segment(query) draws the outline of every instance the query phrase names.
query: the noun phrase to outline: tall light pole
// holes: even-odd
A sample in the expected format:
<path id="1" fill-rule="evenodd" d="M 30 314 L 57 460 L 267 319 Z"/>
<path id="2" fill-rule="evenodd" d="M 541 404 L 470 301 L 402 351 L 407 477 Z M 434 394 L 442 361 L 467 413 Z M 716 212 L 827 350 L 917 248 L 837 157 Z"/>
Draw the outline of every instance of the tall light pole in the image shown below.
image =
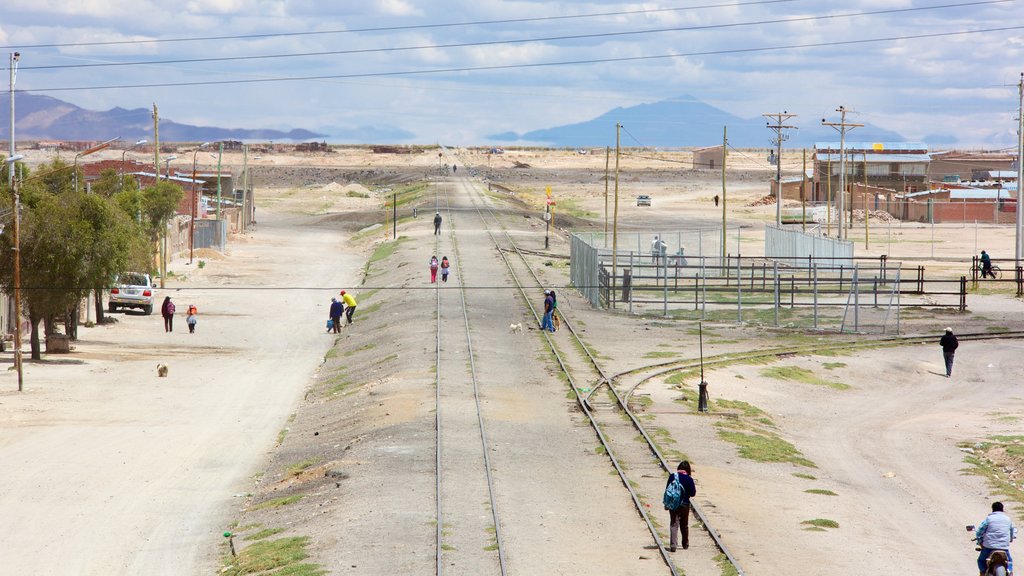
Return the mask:
<path id="1" fill-rule="evenodd" d="M 14 288 L 14 322 L 15 326 L 14 349 L 14 358 L 18 379 L 18 392 L 23 391 L 23 377 L 21 343 L 21 307 L 20 294 L 21 290 L 20 281 L 20 195 L 17 181 L 12 178 L 13 214 Z M 17 161 L 23 158 L 23 155 L 11 155 L 6 160 L 9 173 L 13 174 L 13 170 Z"/>
<path id="2" fill-rule="evenodd" d="M 190 252 L 189 265 L 192 265 L 194 250 L 194 239 L 195 221 L 197 214 L 197 210 L 198 196 L 196 192 L 196 171 L 197 155 L 200 150 L 208 146 L 210 142 L 205 142 L 196 147 L 193 156 L 193 164 L 191 188 L 190 211 L 190 231 L 189 240 Z"/>
<path id="3" fill-rule="evenodd" d="M 823 117 L 822 125 L 830 126 L 837 130 L 841 135 L 840 146 L 840 175 L 837 212 L 838 212 L 837 225 L 838 239 L 845 239 L 843 227 L 845 187 L 846 166 L 845 149 L 845 137 L 847 132 L 857 127 L 862 127 L 864 124 L 852 123 L 846 122 L 846 115 L 848 111 L 844 106 L 840 106 L 835 110 L 841 114 L 841 121 L 838 123 L 832 122 L 828 122 Z M 829 177 L 831 180 L 831 173 Z"/>
<path id="4" fill-rule="evenodd" d="M 217 196 L 216 219 L 218 222 L 221 218 L 221 165 L 224 146 L 223 142 L 220 142 L 217 158 Z"/>
<path id="5" fill-rule="evenodd" d="M 126 161 L 126 155 L 128 151 L 136 147 L 146 144 L 149 141 L 146 139 L 140 139 L 130 146 L 125 148 L 122 154 L 122 161 L 120 165 L 120 171 L 119 190 L 123 190 L 124 169 L 124 165 Z"/>
<path id="6" fill-rule="evenodd" d="M 74 191 L 77 192 L 78 190 L 77 186 L 78 182 L 77 162 L 79 157 L 89 155 L 107 148 L 114 142 L 120 139 L 120 137 L 115 137 L 83 151 L 75 155 L 74 160 L 74 172 L 73 176 L 74 186 Z"/>
<path id="7" fill-rule="evenodd" d="M 776 205 L 776 225 L 781 227 L 782 223 L 781 215 L 782 193 L 781 168 L 781 158 L 782 142 L 788 139 L 787 135 L 783 134 L 783 130 L 788 129 L 796 129 L 796 126 L 785 125 L 785 122 L 796 115 L 785 112 L 780 113 L 765 113 L 761 115 L 776 122 L 768 122 L 767 127 L 775 132 L 775 137 L 771 141 L 776 147 L 776 189 L 775 193 Z"/>

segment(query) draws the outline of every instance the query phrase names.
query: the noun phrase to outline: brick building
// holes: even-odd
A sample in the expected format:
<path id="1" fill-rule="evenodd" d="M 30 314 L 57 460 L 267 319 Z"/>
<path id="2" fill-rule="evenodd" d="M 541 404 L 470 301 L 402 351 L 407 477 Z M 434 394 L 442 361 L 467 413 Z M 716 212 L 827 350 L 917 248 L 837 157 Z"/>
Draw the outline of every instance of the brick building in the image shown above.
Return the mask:
<path id="1" fill-rule="evenodd" d="M 854 183 L 865 184 L 870 187 L 891 189 L 903 192 L 911 192 L 929 189 L 928 169 L 930 161 L 927 145 L 922 143 L 877 143 L 849 142 L 845 144 L 846 172 L 846 182 L 848 186 Z M 826 201 L 831 197 L 834 202 L 839 191 L 840 171 L 842 165 L 839 142 L 815 143 L 814 154 L 814 184 L 810 199 L 817 201 Z"/>

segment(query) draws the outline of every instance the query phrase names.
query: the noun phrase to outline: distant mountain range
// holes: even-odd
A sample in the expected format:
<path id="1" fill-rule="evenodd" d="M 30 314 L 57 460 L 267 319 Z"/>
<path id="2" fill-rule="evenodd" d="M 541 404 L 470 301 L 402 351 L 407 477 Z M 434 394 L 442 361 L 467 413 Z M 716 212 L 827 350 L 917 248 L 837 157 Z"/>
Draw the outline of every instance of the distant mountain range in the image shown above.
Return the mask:
<path id="1" fill-rule="evenodd" d="M 723 127 L 727 127 L 729 145 L 742 148 L 768 148 L 774 133 L 767 128 L 765 117 L 742 118 L 705 103 L 691 96 L 681 96 L 654 103 L 614 109 L 589 121 L 520 133 L 508 132 L 488 136 L 493 140 L 509 143 L 533 143 L 559 147 L 615 146 L 615 124 L 622 123 L 621 145 L 631 147 L 700 147 L 720 144 L 723 136 Z M 784 142 L 784 147 L 810 147 L 815 142 L 838 141 L 839 135 L 834 129 L 821 125 L 821 118 L 796 117 L 792 121 L 799 129 L 784 132 L 790 137 Z M 860 142 L 869 141 L 899 142 L 906 140 L 900 134 L 868 124 L 849 132 L 849 139 Z"/>
<path id="2" fill-rule="evenodd" d="M 16 137 L 19 141 L 28 140 L 98 140 L 116 136 L 127 141 L 153 137 L 153 125 L 151 110 L 140 108 L 130 110 L 118 107 L 105 111 L 87 110 L 55 98 L 27 93 L 16 93 L 15 107 L 16 123 Z M 324 134 L 302 129 L 287 131 L 264 129 L 235 129 L 184 124 L 161 118 L 159 129 L 160 141 L 175 142 L 184 142 L 230 140 L 291 140 L 300 141 L 323 138 Z M 0 111 L 0 133 L 6 134 L 10 116 L 8 105 L 2 105 Z"/>

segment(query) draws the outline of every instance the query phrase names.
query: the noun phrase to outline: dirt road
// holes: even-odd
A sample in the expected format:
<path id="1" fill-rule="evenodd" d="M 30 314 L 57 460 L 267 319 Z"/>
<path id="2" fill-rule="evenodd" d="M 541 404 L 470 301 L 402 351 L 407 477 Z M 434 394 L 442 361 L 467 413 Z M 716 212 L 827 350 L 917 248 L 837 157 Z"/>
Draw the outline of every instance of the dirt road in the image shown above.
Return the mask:
<path id="1" fill-rule="evenodd" d="M 251 480 L 332 341 L 322 328 L 328 303 L 338 287 L 355 280 L 363 256 L 345 252 L 341 234 L 329 228 L 304 226 L 306 217 L 281 217 L 262 210 L 258 233 L 233 244 L 230 261 L 211 261 L 186 281 L 173 281 L 158 296 L 172 295 L 179 313 L 173 333 L 164 333 L 160 315 L 145 316 L 131 312 L 114 314 L 117 324 L 81 330 L 76 353 L 65 358 L 49 356 L 44 365 L 26 365 L 27 391 L 17 394 L 13 372 L 0 373 L 0 523 L 0 574 L 209 574 L 216 541 L 240 499 L 231 498 L 251 490 Z M 182 313 L 193 302 L 201 312 L 196 334 L 189 334 Z M 330 287 L 334 290 L 276 290 L 274 286 Z M 156 378 L 157 362 L 169 365 L 169 378 Z M 178 261 L 171 269 L 183 274 L 188 268 Z"/>

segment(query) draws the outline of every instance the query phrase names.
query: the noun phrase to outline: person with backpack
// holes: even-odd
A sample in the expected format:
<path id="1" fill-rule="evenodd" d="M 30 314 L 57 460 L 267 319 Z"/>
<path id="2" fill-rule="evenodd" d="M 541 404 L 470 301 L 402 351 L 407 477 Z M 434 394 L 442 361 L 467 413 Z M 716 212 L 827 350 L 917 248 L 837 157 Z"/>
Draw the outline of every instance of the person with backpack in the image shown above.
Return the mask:
<path id="1" fill-rule="evenodd" d="M 197 308 L 194 304 L 190 304 L 187 311 L 187 316 L 186 320 L 190 333 L 194 333 L 197 322 Z"/>
<path id="2" fill-rule="evenodd" d="M 175 311 L 175 306 L 170 296 L 166 296 L 161 307 L 161 312 L 164 322 L 165 332 L 173 332 L 173 319 Z"/>
<path id="3" fill-rule="evenodd" d="M 696 487 L 692 475 L 692 471 L 690 463 L 684 460 L 678 466 L 676 472 L 669 475 L 663 499 L 663 505 L 670 513 L 670 552 L 675 552 L 677 548 L 677 531 L 681 533 L 681 543 L 683 549 L 688 549 L 689 545 L 688 534 L 688 523 L 691 498 L 696 495 Z"/>
<path id="4" fill-rule="evenodd" d="M 436 283 L 437 274 L 439 266 L 439 262 L 435 255 L 431 257 L 429 262 L 430 274 L 430 283 Z"/>
<path id="5" fill-rule="evenodd" d="M 440 265 L 441 270 L 442 282 L 447 282 L 448 277 L 450 269 L 450 263 L 447 256 L 443 256 Z"/>

